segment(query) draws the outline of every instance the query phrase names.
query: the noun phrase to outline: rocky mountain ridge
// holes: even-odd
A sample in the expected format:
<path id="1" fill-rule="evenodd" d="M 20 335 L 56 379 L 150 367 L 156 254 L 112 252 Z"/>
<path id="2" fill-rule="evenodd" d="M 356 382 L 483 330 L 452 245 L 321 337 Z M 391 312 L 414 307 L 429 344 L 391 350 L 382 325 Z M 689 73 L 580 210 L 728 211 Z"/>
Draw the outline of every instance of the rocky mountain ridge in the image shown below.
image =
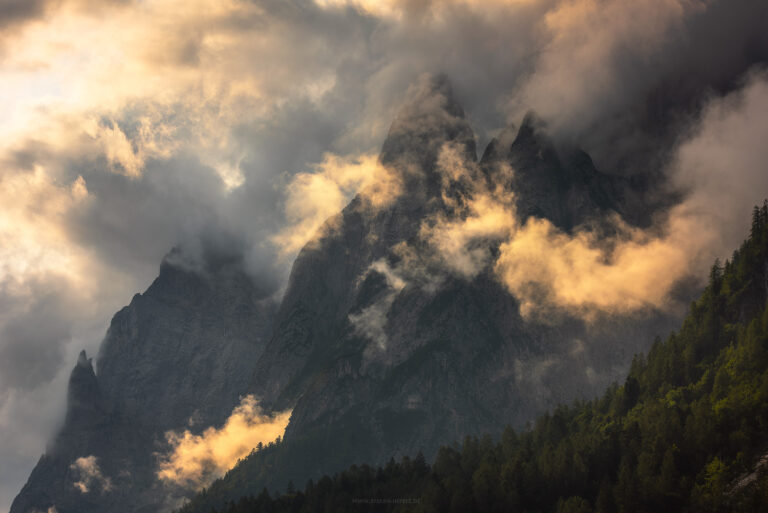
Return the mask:
<path id="1" fill-rule="evenodd" d="M 543 216 L 564 230 L 625 212 L 628 189 L 624 180 L 600 173 L 584 152 L 561 154 L 532 116 L 526 119 L 514 138 L 507 133 L 495 139 L 477 162 L 475 137 L 446 79 L 436 79 L 412 88 L 382 147 L 380 162 L 396 176 L 400 192 L 383 205 L 372 205 L 361 193 L 296 257 L 284 297 L 278 310 L 249 277 L 237 256 L 206 258 L 203 265 L 191 268 L 177 252 L 168 256 L 154 284 L 115 316 L 98 354 L 96 372 L 83 354 L 72 374 L 66 424 L 13 504 L 11 513 L 29 513 L 55 506 L 58 512 L 154 512 L 164 508 L 167 491 L 157 479 L 157 452 L 163 448 L 165 431 L 221 426 L 242 394 L 253 393 L 266 411 L 294 411 L 279 448 L 255 454 L 235 469 L 251 487 L 280 487 L 360 462 L 374 463 L 420 451 L 430 459 L 439 446 L 473 433 L 498 433 L 507 423 L 520 426 L 553 404 L 598 393 L 626 369 L 633 353 L 675 320 L 656 313 L 643 320 L 615 320 L 596 327 L 564 314 L 553 323 L 522 319 L 517 301 L 500 283 L 489 264 L 498 246 L 492 241 L 478 241 L 479 263 L 470 275 L 455 272 L 425 239 L 424 232 L 440 220 L 461 220 L 478 182 L 493 182 L 514 197 L 518 217 Z M 101 480 L 93 478 L 88 493 L 76 486 L 90 461 L 98 462 Z M 504 167 L 514 169 L 514 175 L 499 174 Z M 236 498 L 245 490 L 230 491 Z"/>
<path id="2" fill-rule="evenodd" d="M 47 511 L 54 506 L 59 513 L 160 511 L 169 492 L 157 478 L 157 454 L 166 448 L 165 431 L 187 429 L 196 434 L 209 426 L 223 423 L 237 404 L 250 378 L 251 362 L 259 356 L 271 327 L 274 302 L 252 281 L 239 257 L 226 256 L 207 259 L 208 265 L 191 267 L 175 249 L 164 260 L 158 277 L 145 293 L 136 295 L 129 305 L 115 315 L 99 351 L 96 373 L 91 360 L 82 352 L 70 377 L 66 418 L 62 429 L 38 463 L 25 486 L 13 502 L 11 512 Z"/>
<path id="3" fill-rule="evenodd" d="M 521 427 L 538 413 L 559 402 L 596 395 L 620 375 L 654 329 L 665 330 L 669 319 L 654 314 L 643 321 L 622 319 L 620 325 L 587 326 L 582 320 L 565 315 L 551 323 L 521 318 L 518 301 L 500 284 L 491 266 L 495 242 L 478 241 L 490 259 L 469 275 L 453 272 L 423 237 L 434 221 L 461 219 L 478 181 L 495 181 L 516 197 L 521 221 L 531 215 L 543 217 L 565 230 L 611 215 L 621 215 L 623 181 L 598 172 L 585 154 L 576 152 L 564 159 L 532 117 L 528 117 L 512 141 L 494 141 L 478 163 L 472 133 L 447 83 L 439 81 L 414 92 L 393 123 L 380 160 L 407 183 L 400 195 L 381 209 L 371 209 L 361 196 L 352 201 L 322 234 L 298 255 L 275 322 L 275 331 L 256 367 L 251 388 L 271 410 L 294 409 L 281 445 L 252 455 L 230 472 L 224 485 L 213 484 L 189 511 L 203 511 L 225 500 L 260 491 L 262 486 L 282 490 L 289 481 L 296 483 L 358 463 L 379 464 L 391 458 L 422 452 L 429 461 L 441 444 L 453 443 L 468 434 L 499 433 L 505 424 Z M 502 164 L 516 171 L 510 178 L 499 169 Z"/>

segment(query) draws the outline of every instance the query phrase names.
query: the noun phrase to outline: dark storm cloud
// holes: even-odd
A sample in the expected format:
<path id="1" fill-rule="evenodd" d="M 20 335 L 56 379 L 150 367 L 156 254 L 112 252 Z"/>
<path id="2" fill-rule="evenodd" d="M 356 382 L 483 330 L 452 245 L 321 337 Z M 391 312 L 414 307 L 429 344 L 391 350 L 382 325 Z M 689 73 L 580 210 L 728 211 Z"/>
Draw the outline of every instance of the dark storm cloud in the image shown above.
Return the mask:
<path id="1" fill-rule="evenodd" d="M 106 7 L 117 5 L 125 5 L 134 0 L 0 0 L 0 30 L 11 31 L 23 28 L 25 24 L 41 19 L 63 5 L 72 5 L 78 7 L 84 11 L 98 11 Z M 2 45 L 5 34 L 0 34 L 0 45 Z"/>
<path id="2" fill-rule="evenodd" d="M 700 111 L 711 98 L 726 94 L 741 86 L 744 74 L 755 66 L 768 62 L 768 4 L 751 0 L 717 1 L 644 1 L 581 1 L 553 10 L 541 49 L 531 72 L 515 89 L 511 105 L 517 117 L 529 109 L 534 109 L 551 123 L 551 128 L 565 141 L 585 147 L 606 171 L 623 174 L 661 168 L 681 135 L 695 122 Z"/>
<path id="3" fill-rule="evenodd" d="M 0 29 L 7 29 L 15 25 L 19 25 L 43 15 L 47 7 L 53 2 L 50 0 L 0 0 Z"/>
<path id="4" fill-rule="evenodd" d="M 0 311 L 2 311 L 2 330 L 0 334 L 0 388 L 5 389 L 10 387 L 27 389 L 52 380 L 61 362 L 64 344 L 70 340 L 72 318 L 67 298 L 67 284 L 55 278 L 40 277 L 26 283 L 22 290 L 13 291 L 15 283 L 0 283 Z"/>
<path id="5" fill-rule="evenodd" d="M 91 200 L 71 212 L 67 222 L 73 240 L 96 251 L 101 259 L 129 274 L 134 274 L 147 266 L 156 267 L 160 259 L 173 245 L 203 229 L 217 223 L 217 207 L 223 200 L 223 185 L 213 170 L 202 165 L 193 157 L 178 156 L 167 160 L 150 160 L 146 162 L 142 176 L 136 179 L 99 171 L 98 161 L 87 169 L 79 168 L 79 173 L 87 184 Z"/>

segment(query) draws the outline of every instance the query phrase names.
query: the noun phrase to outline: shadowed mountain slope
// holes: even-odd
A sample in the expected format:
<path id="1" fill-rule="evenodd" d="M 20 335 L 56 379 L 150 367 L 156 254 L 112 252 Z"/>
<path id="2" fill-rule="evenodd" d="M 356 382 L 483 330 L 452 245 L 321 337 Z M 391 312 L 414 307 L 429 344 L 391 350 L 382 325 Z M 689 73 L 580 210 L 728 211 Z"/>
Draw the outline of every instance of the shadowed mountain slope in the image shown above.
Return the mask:
<path id="1" fill-rule="evenodd" d="M 274 305 L 244 272 L 240 258 L 209 256 L 203 267 L 186 261 L 180 252 L 174 250 L 163 263 L 158 277 L 144 294 L 137 294 L 129 305 L 115 315 L 100 350 L 96 374 L 90 361 L 83 352 L 70 376 L 67 415 L 62 429 L 36 467 L 10 509 L 12 513 L 44 512 L 54 505 L 58 513 L 119 512 L 158 511 L 169 493 L 158 480 L 156 452 L 161 452 L 166 444 L 164 433 L 169 430 L 190 429 L 193 433 L 224 422 L 247 389 L 253 363 L 260 354 L 271 326 Z"/>
<path id="2" fill-rule="evenodd" d="M 670 319 L 655 313 L 643 321 L 622 319 L 591 326 L 566 315 L 545 322 L 521 318 L 517 301 L 499 282 L 490 264 L 496 246 L 486 242 L 489 259 L 470 276 L 454 273 L 424 239 L 425 229 L 442 220 L 460 219 L 474 181 L 491 180 L 501 162 L 516 172 L 503 186 L 518 197 L 518 212 L 522 220 L 531 215 L 544 217 L 566 230 L 621 211 L 620 181 L 598 172 L 585 154 L 577 152 L 563 159 L 530 116 L 506 149 L 495 140 L 480 163 L 476 162 L 474 136 L 446 81 L 436 80 L 412 89 L 383 146 L 380 161 L 406 184 L 391 203 L 375 209 L 359 195 L 300 253 L 294 264 L 288 288 L 276 318 L 274 333 L 256 367 L 251 389 L 268 409 L 294 411 L 282 442 L 253 454 L 198 498 L 193 510 L 199 512 L 245 493 L 258 493 L 264 485 L 275 490 L 359 462 L 375 463 L 421 451 L 428 458 L 433 458 L 439 446 L 470 434 L 499 434 L 506 423 L 519 427 L 555 403 L 596 395 L 625 371 L 632 356 L 651 338 L 644 334 L 668 329 Z M 456 175 L 448 163 L 458 161 L 468 175 Z"/>
<path id="3" fill-rule="evenodd" d="M 84 355 L 73 372 L 67 421 L 12 506 L 12 513 L 27 513 L 55 506 L 59 512 L 156 512 L 173 505 L 174 494 L 157 478 L 158 454 L 167 451 L 166 431 L 188 429 L 193 433 L 224 423 L 242 394 L 253 394 L 267 412 L 293 411 L 282 442 L 250 455 L 223 480 L 213 484 L 199 506 L 221 505 L 222 501 L 266 486 L 275 489 L 360 462 L 379 463 L 396 456 L 421 452 L 431 459 L 441 445 L 474 433 L 498 434 L 507 423 L 520 427 L 553 404 L 596 395 L 626 370 L 632 355 L 645 347 L 650 333 L 666 332 L 674 319 L 655 311 L 636 318 L 608 317 L 590 325 L 564 312 L 548 319 L 523 319 L 518 302 L 501 283 L 492 266 L 501 242 L 488 237 L 469 241 L 473 257 L 462 268 L 436 246 L 430 234 L 440 226 L 462 221 L 475 195 L 494 186 L 496 194 L 514 199 L 519 221 L 539 215 L 567 232 L 582 226 L 598 226 L 609 217 L 626 215 L 630 182 L 600 173 L 583 152 L 560 152 L 531 115 L 517 132 L 508 130 L 490 145 L 481 161 L 477 162 L 475 137 L 446 79 L 423 80 L 410 89 L 382 147 L 380 161 L 398 186 L 377 202 L 363 190 L 302 249 L 294 263 L 286 291 L 278 310 L 245 272 L 240 257 L 207 255 L 200 266 L 176 251 L 167 257 L 154 284 L 115 316 L 100 349 L 95 373 Z"/>
<path id="4" fill-rule="evenodd" d="M 375 468 L 368 465 L 353 466 L 333 476 L 325 476 L 297 491 L 292 489 L 273 498 L 266 492 L 243 498 L 221 509 L 221 513 L 267 512 L 321 512 L 396 511 L 597 513 L 632 512 L 764 512 L 768 503 L 768 458 L 765 429 L 768 422 L 768 203 L 755 211 L 751 235 L 723 266 L 716 262 L 711 271 L 709 285 L 691 307 L 680 329 L 663 342 L 658 338 L 646 356 L 636 356 L 622 386 L 613 386 L 598 399 L 560 407 L 542 416 L 523 433 L 507 428 L 499 439 L 466 437 L 461 444 L 441 447 L 431 467 L 421 455 Z"/>

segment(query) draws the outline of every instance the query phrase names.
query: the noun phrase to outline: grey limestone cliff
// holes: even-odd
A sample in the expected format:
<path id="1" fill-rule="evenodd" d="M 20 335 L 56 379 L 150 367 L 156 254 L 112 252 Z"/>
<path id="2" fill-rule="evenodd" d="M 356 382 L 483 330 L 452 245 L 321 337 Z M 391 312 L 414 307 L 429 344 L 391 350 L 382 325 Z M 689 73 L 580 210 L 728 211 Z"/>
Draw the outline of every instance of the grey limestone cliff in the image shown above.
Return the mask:
<path id="1" fill-rule="evenodd" d="M 424 239 L 424 230 L 439 220 L 461 220 L 476 181 L 498 181 L 514 197 L 521 222 L 530 215 L 546 218 L 565 231 L 623 212 L 625 180 L 598 172 L 587 155 L 578 151 L 560 153 L 531 115 L 516 132 L 509 130 L 491 143 L 482 160 L 477 163 L 474 135 L 447 82 L 439 79 L 413 89 L 384 142 L 380 159 L 405 185 L 392 203 L 374 209 L 359 195 L 297 256 L 268 346 L 255 367 L 252 389 L 267 408 L 294 410 L 281 447 L 255 455 L 235 469 L 221 486 L 236 492 L 220 492 L 215 483 L 208 491 L 208 498 L 258 492 L 263 485 L 282 489 L 289 480 L 297 482 L 356 463 L 380 464 L 390 458 L 422 452 L 429 460 L 440 445 L 455 442 L 470 434 L 498 434 L 506 424 L 520 428 L 535 415 L 557 403 L 597 394 L 623 371 L 634 353 L 651 340 L 650 327 L 666 319 L 656 314 L 640 323 L 629 319 L 607 321 L 597 328 L 565 314 L 546 321 L 521 318 L 518 301 L 506 291 L 489 266 L 497 246 L 485 240 L 488 262 L 470 275 L 452 272 Z M 444 149 L 467 170 L 467 177 L 447 172 Z M 515 170 L 511 179 L 495 177 L 500 162 Z"/>
<path id="2" fill-rule="evenodd" d="M 129 305 L 115 315 L 100 349 L 95 373 L 91 360 L 81 354 L 70 378 L 66 419 L 61 430 L 40 461 L 11 507 L 11 513 L 29 513 L 55 507 L 58 513 L 119 512 L 158 511 L 168 494 L 157 478 L 157 452 L 163 449 L 165 431 L 187 429 L 196 432 L 224 421 L 247 389 L 253 363 L 260 355 L 270 329 L 275 303 L 250 279 L 238 257 L 207 256 L 204 265 L 188 263 L 176 249 L 164 260 L 158 277 L 144 294 L 137 294 Z"/>
<path id="3" fill-rule="evenodd" d="M 492 269 L 501 242 L 490 237 L 470 240 L 471 270 L 459 269 L 428 237 L 437 226 L 465 220 L 474 195 L 487 190 L 513 199 L 520 223 L 530 216 L 545 218 L 566 232 L 585 226 L 598 227 L 612 215 L 632 222 L 632 180 L 600 173 L 585 152 L 557 148 L 535 117 L 529 115 L 518 130 L 507 129 L 492 142 L 478 162 L 474 134 L 445 78 L 422 81 L 411 89 L 382 146 L 380 161 L 400 186 L 380 205 L 361 192 L 297 255 L 279 310 L 246 275 L 238 258 L 211 258 L 191 269 L 177 253 L 169 256 L 151 287 L 115 316 L 97 357 L 96 373 L 84 354 L 73 371 L 66 424 L 14 503 L 11 513 L 28 513 L 55 505 L 59 512 L 157 512 L 165 493 L 155 474 L 157 453 L 166 430 L 200 429 L 223 422 L 242 393 L 253 393 L 267 411 L 293 411 L 282 443 L 251 455 L 194 502 L 192 510 L 206 513 L 222 501 L 269 487 L 276 489 L 357 463 L 379 464 L 392 457 L 421 453 L 431 459 L 438 447 L 474 434 L 497 434 L 508 424 L 519 427 L 556 403 L 597 394 L 626 369 L 633 355 L 675 321 L 655 311 L 643 319 L 607 318 L 591 326 L 564 311 L 549 319 L 523 319 L 517 299 L 508 292 Z M 84 483 L 83 472 L 98 464 L 99 475 Z"/>

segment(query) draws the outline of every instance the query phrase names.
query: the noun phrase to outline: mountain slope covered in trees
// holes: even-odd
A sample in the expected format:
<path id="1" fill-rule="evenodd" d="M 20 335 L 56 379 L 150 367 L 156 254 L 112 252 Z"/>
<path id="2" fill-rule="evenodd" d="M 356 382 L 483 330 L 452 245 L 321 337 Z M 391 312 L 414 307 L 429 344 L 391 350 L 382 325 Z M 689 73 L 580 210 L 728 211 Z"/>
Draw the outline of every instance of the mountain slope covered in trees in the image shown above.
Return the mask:
<path id="1" fill-rule="evenodd" d="M 768 441 L 768 204 L 754 210 L 751 235 L 724 265 L 714 263 L 707 288 L 693 304 L 680 330 L 663 341 L 657 339 L 647 356 L 636 356 L 624 385 L 611 387 L 601 398 L 560 407 L 538 419 L 533 427 L 518 434 L 509 427 L 498 440 L 467 437 L 462 444 L 441 448 L 431 467 L 421 455 L 379 468 L 355 465 L 336 475 L 309 482 L 300 492 L 289 483 L 284 494 L 271 498 L 266 490 L 257 496 L 245 497 L 221 510 L 226 513 L 275 512 L 363 511 L 375 506 L 377 511 L 452 511 L 593 512 L 768 511 L 768 468 L 765 464 Z M 205 490 L 183 509 L 184 513 L 210 510 Z M 224 490 L 238 476 L 237 467 L 212 487 Z"/>

